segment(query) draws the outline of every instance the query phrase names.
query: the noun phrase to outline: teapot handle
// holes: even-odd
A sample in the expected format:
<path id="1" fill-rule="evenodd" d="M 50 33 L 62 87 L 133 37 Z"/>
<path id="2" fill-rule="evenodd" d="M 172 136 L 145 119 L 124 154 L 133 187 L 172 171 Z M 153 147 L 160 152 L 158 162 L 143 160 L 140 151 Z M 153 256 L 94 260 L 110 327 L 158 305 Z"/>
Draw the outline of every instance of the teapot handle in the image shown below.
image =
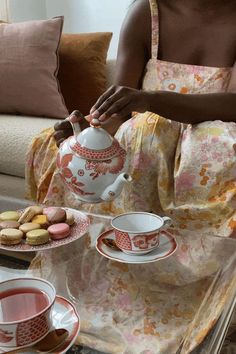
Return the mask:
<path id="1" fill-rule="evenodd" d="M 81 118 L 85 119 L 82 113 L 77 110 L 75 111 L 73 111 L 70 116 L 65 119 L 67 120 L 71 123 L 73 131 L 74 136 L 77 136 L 81 131 L 81 130 L 78 119 Z"/>

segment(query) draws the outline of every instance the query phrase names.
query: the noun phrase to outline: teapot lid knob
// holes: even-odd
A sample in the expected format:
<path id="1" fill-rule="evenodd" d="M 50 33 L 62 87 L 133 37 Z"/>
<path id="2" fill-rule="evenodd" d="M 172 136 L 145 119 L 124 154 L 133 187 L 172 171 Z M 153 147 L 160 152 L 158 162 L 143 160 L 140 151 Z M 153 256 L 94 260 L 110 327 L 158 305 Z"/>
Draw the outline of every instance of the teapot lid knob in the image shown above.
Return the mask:
<path id="1" fill-rule="evenodd" d="M 101 124 L 99 120 L 95 118 L 93 118 L 90 123 L 90 126 L 97 128 L 101 127 Z"/>

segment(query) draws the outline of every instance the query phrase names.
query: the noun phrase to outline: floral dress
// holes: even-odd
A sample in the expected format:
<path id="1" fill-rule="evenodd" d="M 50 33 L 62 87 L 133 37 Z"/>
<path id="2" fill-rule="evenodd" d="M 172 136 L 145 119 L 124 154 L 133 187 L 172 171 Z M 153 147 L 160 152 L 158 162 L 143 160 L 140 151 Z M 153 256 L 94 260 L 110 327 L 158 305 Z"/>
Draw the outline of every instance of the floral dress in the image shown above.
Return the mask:
<path id="1" fill-rule="evenodd" d="M 179 234 L 179 245 L 178 260 L 175 256 L 163 261 L 150 265 L 129 266 L 101 259 L 94 248 L 94 240 L 76 244 L 71 248 L 61 248 L 52 252 L 38 254 L 42 270 L 49 279 L 63 283 L 63 272 L 67 273 L 67 287 L 76 284 L 76 290 L 81 291 L 80 300 L 80 309 L 86 319 L 82 324 L 80 341 L 90 346 L 109 353 L 141 354 L 174 354 L 181 342 L 181 335 L 191 321 L 195 309 L 199 304 L 205 289 L 209 284 L 205 278 L 217 269 L 217 254 L 215 241 L 207 246 L 208 254 L 215 251 L 215 262 L 207 264 L 203 273 L 202 262 L 203 234 L 212 234 L 226 236 L 233 235 L 236 225 L 236 155 L 235 151 L 236 135 L 236 126 L 235 122 L 208 121 L 195 125 L 187 125 L 170 120 L 150 112 L 142 114 L 137 114 L 121 126 L 116 136 L 126 151 L 129 164 L 129 172 L 133 180 L 113 202 L 90 205 L 80 202 L 66 189 L 55 167 L 56 145 L 52 136 L 53 130 L 45 130 L 33 140 L 28 156 L 26 171 L 28 196 L 32 199 L 49 204 L 59 205 L 106 214 L 118 214 L 129 210 L 147 211 L 170 216 L 173 221 L 173 227 Z M 147 64 L 142 89 L 156 91 L 160 90 L 189 94 L 225 92 L 228 87 L 233 68 L 221 68 L 182 64 L 158 60 L 159 27 L 157 1 L 150 0 L 152 19 L 152 56 Z M 59 259 L 66 257 L 67 252 L 78 253 L 77 261 L 67 265 L 67 270 L 58 268 Z M 200 342 L 213 323 L 206 322 Z M 89 289 L 84 282 L 85 273 L 90 285 Z M 181 243 L 181 237 L 188 237 L 188 242 Z M 168 307 L 165 300 L 169 296 Z M 95 298 L 100 300 L 94 303 Z"/>

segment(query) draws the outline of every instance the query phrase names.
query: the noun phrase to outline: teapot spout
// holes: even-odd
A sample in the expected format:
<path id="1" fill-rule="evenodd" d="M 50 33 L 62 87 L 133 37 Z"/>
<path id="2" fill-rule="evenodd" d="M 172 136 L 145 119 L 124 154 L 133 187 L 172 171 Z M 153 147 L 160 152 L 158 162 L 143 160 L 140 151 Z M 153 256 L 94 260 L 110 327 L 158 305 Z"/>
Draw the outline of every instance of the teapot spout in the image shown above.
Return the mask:
<path id="1" fill-rule="evenodd" d="M 101 196 L 101 199 L 104 201 L 111 201 L 115 199 L 121 192 L 125 184 L 132 181 L 132 178 L 126 173 L 121 173 L 116 179 L 113 184 L 109 185 L 104 191 Z"/>

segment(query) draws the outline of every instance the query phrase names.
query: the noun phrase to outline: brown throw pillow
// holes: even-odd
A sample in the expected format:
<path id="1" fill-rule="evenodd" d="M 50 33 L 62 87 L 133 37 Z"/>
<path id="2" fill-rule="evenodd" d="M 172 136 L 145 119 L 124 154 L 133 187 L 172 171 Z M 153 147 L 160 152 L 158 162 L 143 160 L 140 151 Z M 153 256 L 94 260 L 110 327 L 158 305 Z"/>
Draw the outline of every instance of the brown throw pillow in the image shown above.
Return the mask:
<path id="1" fill-rule="evenodd" d="M 47 117 L 63 118 L 68 115 L 68 111 L 65 105 L 64 100 L 60 92 L 59 84 L 57 79 L 58 65 L 58 48 L 60 41 L 63 24 L 63 17 L 58 17 L 49 20 L 37 21 L 30 21 L 26 22 L 0 25 L 0 113 L 17 114 Z"/>
<path id="2" fill-rule="evenodd" d="M 105 33 L 100 32 L 98 33 L 68 34 L 62 34 L 61 42 L 59 52 L 60 65 L 58 74 L 61 90 L 67 107 L 70 113 L 71 112 L 76 109 L 80 110 L 83 114 L 88 114 L 90 109 L 99 97 L 106 89 L 106 74 L 105 70 L 107 53 L 112 35 L 112 33 L 104 32 Z"/>

